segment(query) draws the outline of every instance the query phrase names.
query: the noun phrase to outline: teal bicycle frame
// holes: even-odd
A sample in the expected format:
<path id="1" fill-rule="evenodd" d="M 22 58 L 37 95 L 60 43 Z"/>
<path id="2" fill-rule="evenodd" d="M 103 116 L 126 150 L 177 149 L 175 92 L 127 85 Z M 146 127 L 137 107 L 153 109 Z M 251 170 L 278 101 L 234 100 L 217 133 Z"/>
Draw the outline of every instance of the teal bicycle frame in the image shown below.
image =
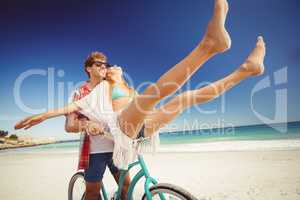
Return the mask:
<path id="1" fill-rule="evenodd" d="M 146 193 L 147 200 L 152 200 L 152 196 L 150 190 L 150 188 L 151 184 L 156 185 L 158 182 L 152 177 L 150 175 L 144 160 L 142 156 L 140 154 L 137 161 L 129 165 L 127 170 L 121 170 L 120 178 L 119 181 L 118 186 L 119 186 L 117 191 L 115 194 L 114 200 L 120 200 L 122 189 L 126 175 L 132 168 L 136 166 L 140 166 L 141 169 L 138 172 L 133 178 L 130 183 L 127 196 L 129 200 L 132 199 L 133 192 L 136 185 L 139 180 L 143 177 L 145 177 L 144 189 L 145 195 Z M 103 184 L 102 189 L 102 195 L 104 200 L 109 200 L 107 193 Z M 166 200 L 163 194 L 161 192 L 159 195 L 161 200 Z"/>

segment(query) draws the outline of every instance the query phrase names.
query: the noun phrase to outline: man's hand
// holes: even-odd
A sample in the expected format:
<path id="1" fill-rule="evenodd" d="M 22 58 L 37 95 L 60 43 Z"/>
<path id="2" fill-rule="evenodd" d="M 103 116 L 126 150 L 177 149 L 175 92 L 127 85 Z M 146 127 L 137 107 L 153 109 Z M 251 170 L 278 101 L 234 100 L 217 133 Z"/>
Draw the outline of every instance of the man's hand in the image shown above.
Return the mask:
<path id="1" fill-rule="evenodd" d="M 66 115 L 66 117 L 65 128 L 66 132 L 71 133 L 76 133 L 85 131 L 88 119 L 84 117 L 80 117 L 79 119 L 79 115 L 76 113 L 72 113 L 68 115 Z"/>
<path id="2" fill-rule="evenodd" d="M 94 136 L 99 135 L 103 135 L 104 133 L 104 124 L 100 123 L 98 123 L 91 121 L 87 121 L 86 130 L 87 134 Z"/>

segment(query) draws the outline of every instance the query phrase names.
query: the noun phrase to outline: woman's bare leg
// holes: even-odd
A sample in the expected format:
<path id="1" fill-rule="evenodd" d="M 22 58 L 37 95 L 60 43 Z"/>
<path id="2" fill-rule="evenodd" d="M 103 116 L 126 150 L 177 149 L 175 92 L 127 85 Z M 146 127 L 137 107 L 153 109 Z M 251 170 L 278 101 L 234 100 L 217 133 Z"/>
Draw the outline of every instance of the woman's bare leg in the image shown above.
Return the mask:
<path id="1" fill-rule="evenodd" d="M 215 55 L 223 52 L 230 48 L 231 42 L 230 37 L 225 28 L 225 22 L 228 10 L 228 4 L 226 0 L 215 0 L 215 4 L 214 13 L 208 25 L 207 30 L 203 39 L 191 53 L 168 71 L 160 77 L 160 79 L 154 84 L 148 87 L 143 94 L 136 97 L 133 101 L 120 115 L 120 124 L 122 131 L 130 137 L 135 138 L 149 111 L 151 111 L 159 101 L 165 97 L 174 93 L 210 58 Z"/>
<path id="2" fill-rule="evenodd" d="M 262 37 L 259 37 L 256 46 L 244 63 L 236 70 L 232 73 L 224 78 L 213 83 L 209 85 L 199 89 L 185 92 L 177 96 L 164 105 L 147 117 L 147 120 L 145 120 L 146 127 L 145 131 L 145 135 L 149 136 L 153 133 L 167 124 L 176 117 L 183 111 L 188 108 L 194 105 L 201 104 L 205 103 L 214 99 L 233 87 L 238 84 L 243 80 L 249 77 L 259 75 L 263 73 L 264 69 L 263 63 L 265 54 L 265 45 Z"/>

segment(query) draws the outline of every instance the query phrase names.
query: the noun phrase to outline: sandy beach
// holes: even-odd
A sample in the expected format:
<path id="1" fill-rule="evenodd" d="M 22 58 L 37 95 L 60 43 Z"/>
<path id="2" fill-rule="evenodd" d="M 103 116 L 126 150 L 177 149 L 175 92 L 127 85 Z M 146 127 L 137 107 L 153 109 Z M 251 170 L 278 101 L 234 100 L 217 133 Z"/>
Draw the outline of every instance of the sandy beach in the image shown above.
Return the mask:
<path id="1" fill-rule="evenodd" d="M 295 200 L 300 199 L 300 149 L 296 150 L 248 151 L 224 152 L 173 153 L 159 153 L 154 156 L 151 153 L 144 156 L 152 176 L 156 177 L 159 182 L 165 182 L 174 183 L 185 188 L 200 199 L 207 200 L 276 200 Z M 77 157 L 78 154 L 74 151 L 66 152 L 44 151 L 46 152 L 8 152 L 0 154 L 0 175 L 1 179 L 0 186 L 0 199 L 14 200 L 33 199 L 54 200 L 67 199 L 67 195 L 68 181 L 76 169 Z M 105 176 L 105 185 L 109 193 L 112 194 L 116 186 L 107 169 Z M 140 199 L 142 193 L 142 183 L 137 188 L 135 195 L 135 199 Z"/>

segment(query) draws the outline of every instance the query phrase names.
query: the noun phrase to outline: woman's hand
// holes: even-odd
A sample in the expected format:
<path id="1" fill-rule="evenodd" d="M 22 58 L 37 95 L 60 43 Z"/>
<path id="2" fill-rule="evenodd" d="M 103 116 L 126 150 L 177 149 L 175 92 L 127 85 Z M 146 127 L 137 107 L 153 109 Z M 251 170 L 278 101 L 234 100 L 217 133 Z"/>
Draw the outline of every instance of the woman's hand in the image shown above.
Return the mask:
<path id="1" fill-rule="evenodd" d="M 39 114 L 37 115 L 33 115 L 35 116 L 28 117 L 23 120 L 19 122 L 15 125 L 15 129 L 20 129 L 25 128 L 23 129 L 28 129 L 33 126 L 38 124 L 44 121 L 46 118 L 44 114 Z"/>

